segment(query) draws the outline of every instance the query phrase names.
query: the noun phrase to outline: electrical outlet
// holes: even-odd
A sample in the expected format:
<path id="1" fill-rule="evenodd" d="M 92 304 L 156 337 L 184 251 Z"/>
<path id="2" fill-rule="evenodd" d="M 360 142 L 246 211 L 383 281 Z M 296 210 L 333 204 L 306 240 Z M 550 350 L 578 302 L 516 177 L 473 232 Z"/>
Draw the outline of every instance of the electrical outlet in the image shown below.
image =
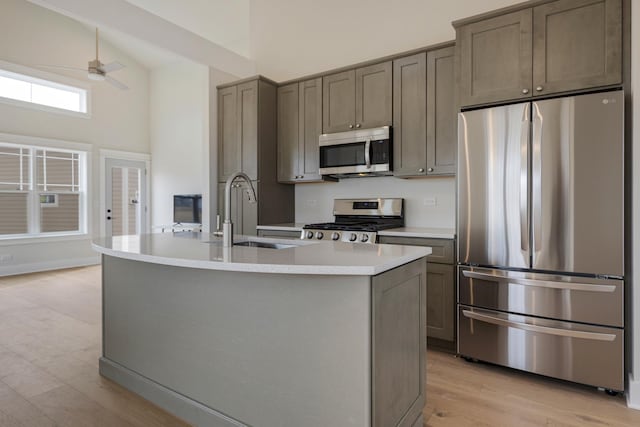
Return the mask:
<path id="1" fill-rule="evenodd" d="M 4 264 L 8 263 L 13 260 L 13 255 L 11 254 L 0 254 L 0 264 Z"/>
<path id="2" fill-rule="evenodd" d="M 423 199 L 423 205 L 426 206 L 435 206 L 437 205 L 437 201 L 436 197 L 427 197 Z"/>
<path id="3" fill-rule="evenodd" d="M 317 204 L 317 200 L 313 199 L 307 201 L 307 205 L 310 207 L 315 207 Z"/>

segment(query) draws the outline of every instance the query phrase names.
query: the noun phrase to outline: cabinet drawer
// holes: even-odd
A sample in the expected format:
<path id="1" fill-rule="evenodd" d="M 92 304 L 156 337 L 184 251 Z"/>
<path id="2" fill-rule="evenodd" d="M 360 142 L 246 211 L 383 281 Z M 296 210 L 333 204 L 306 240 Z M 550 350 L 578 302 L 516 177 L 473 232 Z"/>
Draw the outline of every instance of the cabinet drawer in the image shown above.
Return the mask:
<path id="1" fill-rule="evenodd" d="M 624 312 L 623 301 L 624 289 L 622 280 L 602 279 L 496 270 L 484 268 L 459 268 L 459 303 L 522 314 L 552 318 L 557 318 L 586 323 L 609 325 L 622 328 L 624 324 Z"/>
<path id="2" fill-rule="evenodd" d="M 301 237 L 301 231 L 276 230 L 262 229 L 258 229 L 258 236 L 262 237 L 275 238 L 298 239 Z"/>
<path id="3" fill-rule="evenodd" d="M 383 236 L 379 236 L 379 243 L 388 244 L 394 244 L 420 246 L 427 246 L 432 248 L 432 254 L 427 257 L 428 263 L 454 264 L 454 240 L 448 239 L 411 238 L 407 237 Z"/>
<path id="4" fill-rule="evenodd" d="M 617 390 L 624 389 L 624 330 L 517 315 L 459 305 L 458 316 L 458 352 L 462 355 L 522 370 L 575 382 Z"/>

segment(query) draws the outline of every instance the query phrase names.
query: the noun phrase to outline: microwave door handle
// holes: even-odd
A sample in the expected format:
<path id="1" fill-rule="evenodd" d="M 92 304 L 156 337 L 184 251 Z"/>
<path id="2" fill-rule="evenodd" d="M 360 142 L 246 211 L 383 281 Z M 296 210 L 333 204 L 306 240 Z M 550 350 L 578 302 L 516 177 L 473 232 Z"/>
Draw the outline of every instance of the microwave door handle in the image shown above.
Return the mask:
<path id="1" fill-rule="evenodd" d="M 371 146 L 371 142 L 368 138 L 365 143 L 365 160 L 366 166 L 367 168 L 371 168 L 371 156 L 370 152 Z"/>

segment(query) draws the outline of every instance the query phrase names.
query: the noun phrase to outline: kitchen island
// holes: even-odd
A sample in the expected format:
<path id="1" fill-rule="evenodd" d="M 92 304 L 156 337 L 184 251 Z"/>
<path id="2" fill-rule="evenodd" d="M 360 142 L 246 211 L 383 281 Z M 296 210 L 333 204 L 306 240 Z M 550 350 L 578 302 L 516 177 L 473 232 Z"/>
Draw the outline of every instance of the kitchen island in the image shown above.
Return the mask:
<path id="1" fill-rule="evenodd" d="M 103 254 L 103 355 L 100 361 L 100 373 L 193 424 L 205 426 L 422 426 L 422 411 L 425 401 L 426 300 L 425 289 L 426 258 L 430 248 L 392 245 L 362 245 L 346 243 L 273 240 L 254 238 L 250 240 L 281 245 L 279 249 L 245 246 L 222 247 L 221 240 L 197 232 L 119 237 L 94 241 L 94 248 Z"/>

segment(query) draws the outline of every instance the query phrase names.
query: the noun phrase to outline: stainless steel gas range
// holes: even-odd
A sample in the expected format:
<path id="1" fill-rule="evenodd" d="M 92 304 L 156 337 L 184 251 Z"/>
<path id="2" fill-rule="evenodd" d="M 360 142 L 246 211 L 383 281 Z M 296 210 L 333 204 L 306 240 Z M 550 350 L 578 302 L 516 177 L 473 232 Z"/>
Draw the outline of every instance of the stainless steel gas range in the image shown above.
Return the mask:
<path id="1" fill-rule="evenodd" d="M 364 199 L 334 199 L 334 212 L 335 222 L 310 224 L 303 226 L 302 239 L 311 240 L 328 240 L 348 242 L 368 243 L 372 244 L 377 242 L 377 232 L 381 230 L 400 227 L 404 227 L 404 204 L 402 198 L 368 198 Z"/>

